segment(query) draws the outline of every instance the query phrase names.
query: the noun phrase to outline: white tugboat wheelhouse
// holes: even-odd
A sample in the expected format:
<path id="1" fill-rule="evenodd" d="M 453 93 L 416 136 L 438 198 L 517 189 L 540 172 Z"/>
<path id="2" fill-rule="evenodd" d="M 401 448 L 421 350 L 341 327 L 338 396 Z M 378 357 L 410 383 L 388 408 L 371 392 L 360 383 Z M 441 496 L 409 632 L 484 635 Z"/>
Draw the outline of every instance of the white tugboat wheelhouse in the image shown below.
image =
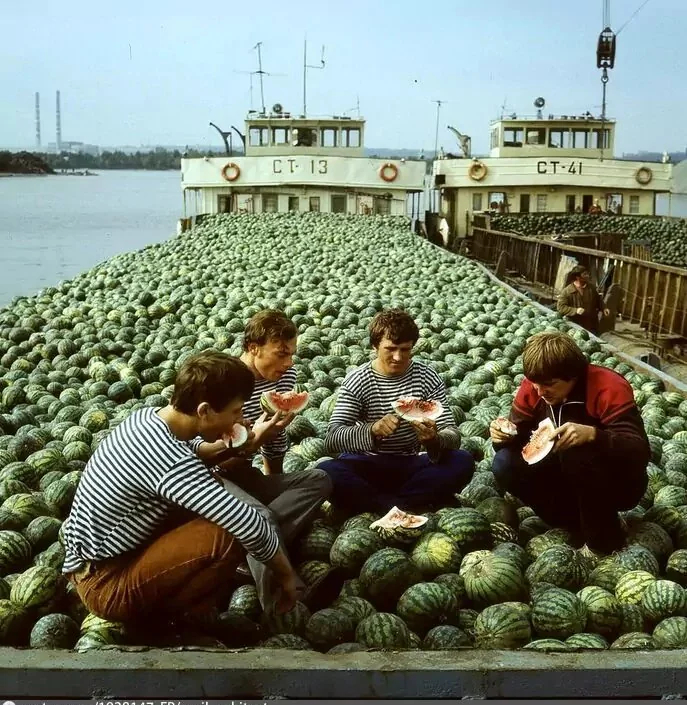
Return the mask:
<path id="1" fill-rule="evenodd" d="M 466 237 L 473 213 L 571 213 L 608 212 L 625 215 L 656 215 L 656 195 L 671 192 L 672 164 L 624 160 L 613 157 L 616 120 L 598 118 L 586 113 L 582 115 L 542 116 L 543 98 L 535 100 L 538 116 L 519 117 L 514 115 L 491 122 L 489 157 L 472 158 L 469 152 L 459 157 L 447 156 L 434 161 L 432 183 L 441 193 L 441 211 L 457 237 Z"/>
<path id="2" fill-rule="evenodd" d="M 245 148 L 245 155 L 182 159 L 182 187 L 184 194 L 184 217 L 221 213 L 271 213 L 295 211 L 334 212 L 353 214 L 405 215 L 409 213 L 408 196 L 413 196 L 412 211 L 419 213 L 426 170 L 424 161 L 388 160 L 364 156 L 365 119 L 341 116 L 317 117 L 293 116 L 276 104 L 269 114 L 250 113 L 245 123 L 245 135 L 239 133 Z"/>

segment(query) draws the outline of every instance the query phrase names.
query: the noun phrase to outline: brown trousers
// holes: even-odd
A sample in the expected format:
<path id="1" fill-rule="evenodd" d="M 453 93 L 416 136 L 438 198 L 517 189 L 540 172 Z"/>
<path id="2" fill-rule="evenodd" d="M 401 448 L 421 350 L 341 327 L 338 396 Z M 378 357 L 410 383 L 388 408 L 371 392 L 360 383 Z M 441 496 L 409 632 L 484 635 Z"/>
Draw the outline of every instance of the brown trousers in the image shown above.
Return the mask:
<path id="1" fill-rule="evenodd" d="M 220 526 L 202 518 L 195 518 L 184 522 L 165 532 L 142 549 L 113 558 L 88 564 L 85 568 L 69 576 L 87 608 L 100 617 L 116 621 L 130 621 L 148 617 L 176 618 L 182 615 L 200 614 L 227 603 L 234 587 L 233 582 L 237 566 L 245 559 L 245 550 L 235 538 Z"/>

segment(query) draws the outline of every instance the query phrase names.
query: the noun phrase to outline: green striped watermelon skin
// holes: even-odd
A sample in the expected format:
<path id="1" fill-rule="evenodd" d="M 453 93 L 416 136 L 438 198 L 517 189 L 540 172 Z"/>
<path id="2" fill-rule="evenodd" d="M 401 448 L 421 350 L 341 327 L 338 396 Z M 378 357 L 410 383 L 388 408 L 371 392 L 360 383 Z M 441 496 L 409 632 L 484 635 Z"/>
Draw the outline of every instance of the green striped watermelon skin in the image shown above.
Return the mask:
<path id="1" fill-rule="evenodd" d="M 337 644 L 352 641 L 355 629 L 353 621 L 345 612 L 332 608 L 326 608 L 312 614 L 306 625 L 305 632 L 305 639 L 319 649 L 327 650 Z"/>
<path id="2" fill-rule="evenodd" d="M 642 596 L 641 605 L 648 618 L 656 622 L 668 617 L 681 616 L 687 613 L 687 596 L 683 587 L 669 580 L 656 580 L 647 587 Z"/>
<path id="3" fill-rule="evenodd" d="M 387 609 L 392 610 L 403 592 L 412 585 L 421 581 L 422 577 L 418 569 L 411 561 L 408 555 L 399 549 L 393 548 L 385 548 L 368 557 L 361 570 L 359 579 L 363 592 L 363 596 L 367 599 L 379 610 Z"/>
<path id="4" fill-rule="evenodd" d="M 655 648 L 655 644 L 651 635 L 647 633 L 639 632 L 633 632 L 624 634 L 619 637 L 611 644 L 610 649 L 648 650 Z"/>
<path id="5" fill-rule="evenodd" d="M 358 625 L 355 632 L 355 641 L 371 648 L 390 649 L 400 649 L 409 648 L 411 640 L 410 631 L 404 621 L 398 616 L 392 613 L 378 612 L 363 619 Z"/>
<path id="6" fill-rule="evenodd" d="M 425 578 L 432 578 L 441 574 L 456 572 L 459 568 L 462 557 L 459 545 L 454 539 L 442 532 L 430 532 L 421 537 L 414 547 L 411 553 L 411 559 Z"/>
<path id="7" fill-rule="evenodd" d="M 318 560 L 328 562 L 330 559 L 330 552 L 333 544 L 336 538 L 336 532 L 329 527 L 321 525 L 316 525 L 301 540 L 298 547 L 298 554 L 303 561 L 308 560 Z"/>
<path id="8" fill-rule="evenodd" d="M 568 546 L 561 544 L 545 549 L 526 570 L 525 577 L 531 585 L 540 582 L 548 582 L 566 590 L 575 591 L 581 589 L 585 584 L 591 571 L 589 565 L 575 550 Z"/>
<path id="9" fill-rule="evenodd" d="M 534 602 L 532 608 L 532 624 L 535 632 L 542 638 L 564 639 L 576 633 L 584 631 L 587 620 L 587 612 L 584 604 L 573 592 L 559 588 L 551 588 L 539 596 Z"/>
<path id="10" fill-rule="evenodd" d="M 672 553 L 667 562 L 666 567 L 666 578 L 675 582 L 686 588 L 687 586 L 687 549 L 679 549 Z"/>
<path id="11" fill-rule="evenodd" d="M 656 626 L 653 631 L 652 637 L 656 648 L 667 649 L 687 648 L 687 618 L 683 616 L 673 616 L 662 620 Z"/>
<path id="12" fill-rule="evenodd" d="M 572 648 L 581 649 L 586 649 L 603 650 L 609 648 L 609 643 L 604 637 L 596 633 L 577 633 L 569 637 L 565 640 L 565 644 Z"/>
<path id="13" fill-rule="evenodd" d="M 30 611 L 10 599 L 0 599 L 0 645 L 13 646 L 24 646 L 28 644 L 32 623 Z"/>
<path id="14" fill-rule="evenodd" d="M 279 614 L 275 612 L 271 613 L 268 617 L 264 614 L 268 628 L 272 634 L 295 634 L 304 638 L 307 624 L 311 617 L 311 613 L 307 606 L 300 602 L 296 602 L 293 608 L 287 612 Z"/>
<path id="15" fill-rule="evenodd" d="M 20 569 L 26 565 L 31 560 L 32 548 L 29 542 L 21 533 L 14 531 L 0 531 L 0 574 L 6 575 L 14 569 Z"/>
<path id="16" fill-rule="evenodd" d="M 468 508 L 444 509 L 440 514 L 438 525 L 439 530 L 453 538 L 458 544 L 463 553 L 485 548 L 491 548 L 493 543 L 490 524 L 487 518 L 475 509 Z"/>
<path id="17" fill-rule="evenodd" d="M 438 625 L 429 630 L 422 641 L 422 649 L 426 650 L 437 651 L 462 649 L 472 646 L 472 640 L 467 633 L 455 626 L 449 625 Z"/>
<path id="18" fill-rule="evenodd" d="M 463 576 L 467 597 L 477 606 L 487 606 L 501 602 L 516 601 L 525 598 L 527 591 L 524 577 L 519 566 L 508 559 L 499 557 L 490 553 L 465 571 Z"/>
<path id="19" fill-rule="evenodd" d="M 457 618 L 458 606 L 458 601 L 455 595 L 448 586 L 429 582 L 422 582 L 410 586 L 399 598 L 396 608 L 396 612 L 412 630 L 422 637 L 430 628 L 446 623 L 450 623 Z"/>
<path id="20" fill-rule="evenodd" d="M 263 648 L 297 650 L 313 650 L 311 644 L 304 638 L 294 634 L 280 634 L 269 637 L 259 645 Z"/>
<path id="21" fill-rule="evenodd" d="M 558 639 L 552 638 L 543 638 L 532 641 L 523 647 L 525 650 L 533 650 L 547 652 L 566 651 L 570 651 L 571 647 L 566 643 Z"/>
<path id="22" fill-rule="evenodd" d="M 530 642 L 532 637 L 532 628 L 526 611 L 515 606 L 501 604 L 487 607 L 475 618 L 474 627 L 475 647 L 489 649 L 508 649 L 521 647 Z"/>
<path id="23" fill-rule="evenodd" d="M 577 593 L 577 596 L 585 606 L 587 615 L 587 621 L 586 626 L 587 630 L 610 638 L 615 636 L 619 632 L 622 622 L 622 611 L 621 604 L 613 594 L 596 586 L 587 586 Z"/>
<path id="24" fill-rule="evenodd" d="M 355 627 L 365 618 L 376 612 L 374 606 L 367 600 L 363 598 L 354 596 L 348 596 L 346 597 L 340 597 L 333 603 L 333 607 L 344 613 L 350 617 Z"/>
<path id="25" fill-rule="evenodd" d="M 384 540 L 376 533 L 366 528 L 355 527 L 342 531 L 334 541 L 330 550 L 329 559 L 332 565 L 339 568 L 348 575 L 353 576 L 359 575 L 361 569 L 367 559 L 378 551 L 384 548 Z"/>
<path id="26" fill-rule="evenodd" d="M 640 604 L 645 590 L 656 581 L 655 576 L 646 571 L 636 570 L 634 571 L 629 571 L 620 578 L 616 584 L 615 593 L 618 600 L 623 603 L 634 604 Z"/>

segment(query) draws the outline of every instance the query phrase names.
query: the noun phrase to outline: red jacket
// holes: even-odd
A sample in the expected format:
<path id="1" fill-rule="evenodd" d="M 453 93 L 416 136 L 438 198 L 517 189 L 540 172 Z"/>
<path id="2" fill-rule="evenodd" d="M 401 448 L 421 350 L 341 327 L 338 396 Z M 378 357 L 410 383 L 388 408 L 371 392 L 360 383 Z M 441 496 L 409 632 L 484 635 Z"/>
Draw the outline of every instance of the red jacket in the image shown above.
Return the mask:
<path id="1" fill-rule="evenodd" d="M 552 407 L 541 398 L 529 380 L 523 380 L 516 394 L 511 410 L 510 417 L 518 429 L 518 434 L 511 443 L 521 448 L 527 443 L 532 432 L 544 418 L 549 417 L 557 428 L 568 421 L 596 427 L 597 431 L 594 447 L 603 454 L 613 456 L 614 460 L 634 465 L 641 464 L 646 468 L 651 456 L 650 447 L 640 414 L 636 406 L 631 386 L 621 375 L 607 368 L 588 364 L 586 374 L 578 379 L 569 397 L 563 404 Z"/>

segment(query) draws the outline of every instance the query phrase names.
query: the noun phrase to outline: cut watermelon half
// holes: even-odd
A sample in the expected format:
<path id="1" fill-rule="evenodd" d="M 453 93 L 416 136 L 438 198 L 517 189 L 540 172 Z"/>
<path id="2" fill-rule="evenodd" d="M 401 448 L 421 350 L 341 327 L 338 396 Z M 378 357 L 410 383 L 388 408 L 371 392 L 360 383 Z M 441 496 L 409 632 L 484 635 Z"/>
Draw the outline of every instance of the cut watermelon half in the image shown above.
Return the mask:
<path id="1" fill-rule="evenodd" d="M 232 428 L 231 433 L 225 434 L 222 438 L 225 445 L 229 448 L 236 448 L 242 446 L 247 441 L 249 433 L 245 426 L 237 423 Z"/>
<path id="2" fill-rule="evenodd" d="M 391 403 L 392 408 L 396 414 L 405 420 L 410 421 L 436 420 L 443 414 L 443 407 L 440 402 L 423 400 L 417 397 L 411 396 L 404 396 Z"/>
<path id="3" fill-rule="evenodd" d="M 428 517 L 420 515 L 415 515 L 407 513 L 394 506 L 385 516 L 370 524 L 370 529 L 376 529 L 378 528 L 387 530 L 402 529 L 415 529 L 423 526 L 428 522 Z"/>
<path id="4" fill-rule="evenodd" d="M 502 432 L 508 435 L 515 436 L 517 435 L 517 428 L 513 422 L 508 419 L 504 417 L 498 417 L 495 421 L 496 427 Z"/>
<path id="5" fill-rule="evenodd" d="M 309 393 L 306 391 L 291 391 L 282 393 L 274 391 L 263 392 L 260 401 L 262 409 L 268 413 L 273 414 L 277 412 L 290 413 L 299 413 L 305 409 L 309 400 Z"/>
<path id="6" fill-rule="evenodd" d="M 554 425 L 550 419 L 546 418 L 540 423 L 538 427 L 532 434 L 529 443 L 522 449 L 522 457 L 530 465 L 537 463 L 544 459 L 551 451 L 554 447 L 555 441 L 554 433 L 555 429 Z"/>

